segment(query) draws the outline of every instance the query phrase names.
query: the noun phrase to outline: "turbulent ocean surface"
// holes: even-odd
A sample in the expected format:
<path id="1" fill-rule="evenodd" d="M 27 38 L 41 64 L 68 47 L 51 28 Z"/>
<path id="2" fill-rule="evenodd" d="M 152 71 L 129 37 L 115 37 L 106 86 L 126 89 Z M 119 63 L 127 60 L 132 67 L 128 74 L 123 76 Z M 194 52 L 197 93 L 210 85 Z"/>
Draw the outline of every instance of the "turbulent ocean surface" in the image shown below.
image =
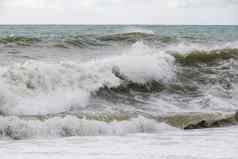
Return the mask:
<path id="1" fill-rule="evenodd" d="M 238 109 L 238 26 L 35 26 L 0 26 L 0 155 L 4 158 L 61 158 L 86 158 L 101 159 L 110 158 L 131 159 L 135 158 L 148 159 L 236 159 L 238 155 L 238 117 L 227 120 L 227 116 L 235 113 Z M 215 122 L 209 125 L 205 120 L 209 119 Z M 183 130 L 194 128 L 196 130 Z"/>

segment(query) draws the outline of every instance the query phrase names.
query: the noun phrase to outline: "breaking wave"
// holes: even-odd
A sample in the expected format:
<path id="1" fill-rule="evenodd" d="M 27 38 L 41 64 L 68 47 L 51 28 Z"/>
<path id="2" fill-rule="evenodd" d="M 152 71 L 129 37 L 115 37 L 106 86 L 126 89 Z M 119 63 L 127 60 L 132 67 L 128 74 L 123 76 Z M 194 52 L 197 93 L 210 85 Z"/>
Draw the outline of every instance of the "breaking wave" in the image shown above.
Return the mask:
<path id="1" fill-rule="evenodd" d="M 23 63 L 16 63 L 2 67 L 0 70 L 1 83 L 0 96 L 0 110 L 2 114 L 12 114 L 16 115 L 23 114 L 44 114 L 66 112 L 75 109 L 79 109 L 85 107 L 89 98 L 92 94 L 105 87 L 118 89 L 128 84 L 128 88 L 134 86 L 148 86 L 150 82 L 153 87 L 156 83 L 165 84 L 175 79 L 175 68 L 174 64 L 175 60 L 172 56 L 152 49 L 148 47 L 141 42 L 135 44 L 124 54 L 86 62 L 74 62 L 66 61 L 57 63 L 43 62 L 30 60 Z"/>
<path id="2" fill-rule="evenodd" d="M 139 117 L 128 120 L 107 122 L 102 121 L 94 120 L 81 119 L 75 116 L 69 116 L 62 117 L 54 117 L 43 120 L 37 119 L 37 118 L 29 120 L 30 119 L 22 119 L 18 117 L 11 116 L 5 117 L 0 117 L 0 137 L 5 137 L 17 140 L 18 139 L 23 139 L 37 137 L 54 137 L 83 136 L 87 136 L 108 135 L 124 135 L 132 133 L 140 133 L 145 132 L 149 133 L 156 132 L 162 130 L 169 129 L 169 126 L 157 122 L 151 119 L 147 119 L 143 117 Z"/>

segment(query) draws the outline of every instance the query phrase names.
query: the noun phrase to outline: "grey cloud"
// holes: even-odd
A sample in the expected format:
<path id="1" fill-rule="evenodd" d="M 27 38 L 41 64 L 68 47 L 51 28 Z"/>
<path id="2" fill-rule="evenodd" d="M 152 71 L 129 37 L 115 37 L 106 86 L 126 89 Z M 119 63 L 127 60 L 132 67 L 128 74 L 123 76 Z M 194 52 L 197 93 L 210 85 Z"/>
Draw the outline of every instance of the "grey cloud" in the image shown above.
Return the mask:
<path id="1" fill-rule="evenodd" d="M 91 24 L 145 24 L 238 24 L 238 0 L 0 0 L 0 23 L 44 23 Z"/>

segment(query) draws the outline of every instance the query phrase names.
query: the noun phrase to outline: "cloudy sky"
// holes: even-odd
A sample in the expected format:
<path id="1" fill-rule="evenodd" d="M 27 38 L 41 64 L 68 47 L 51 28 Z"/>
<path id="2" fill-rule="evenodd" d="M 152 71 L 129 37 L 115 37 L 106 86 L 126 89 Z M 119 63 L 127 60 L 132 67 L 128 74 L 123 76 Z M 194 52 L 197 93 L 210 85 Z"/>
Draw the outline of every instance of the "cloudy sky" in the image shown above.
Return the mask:
<path id="1" fill-rule="evenodd" d="M 238 0 L 0 0 L 0 24 L 195 24 L 204 25 L 208 24 L 229 25 L 238 25 Z"/>

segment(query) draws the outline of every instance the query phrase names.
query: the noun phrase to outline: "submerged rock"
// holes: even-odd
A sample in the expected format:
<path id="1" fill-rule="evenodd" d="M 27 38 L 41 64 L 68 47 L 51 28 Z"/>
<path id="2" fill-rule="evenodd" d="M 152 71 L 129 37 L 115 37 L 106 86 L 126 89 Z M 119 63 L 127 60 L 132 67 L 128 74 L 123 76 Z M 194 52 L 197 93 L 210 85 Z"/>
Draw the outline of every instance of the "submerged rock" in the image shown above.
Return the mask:
<path id="1" fill-rule="evenodd" d="M 184 129 L 197 129 L 208 128 L 223 127 L 227 126 L 236 125 L 238 124 L 238 112 L 231 114 L 213 113 L 193 113 L 181 115 L 176 115 L 162 118 L 161 120 L 172 126 Z"/>

